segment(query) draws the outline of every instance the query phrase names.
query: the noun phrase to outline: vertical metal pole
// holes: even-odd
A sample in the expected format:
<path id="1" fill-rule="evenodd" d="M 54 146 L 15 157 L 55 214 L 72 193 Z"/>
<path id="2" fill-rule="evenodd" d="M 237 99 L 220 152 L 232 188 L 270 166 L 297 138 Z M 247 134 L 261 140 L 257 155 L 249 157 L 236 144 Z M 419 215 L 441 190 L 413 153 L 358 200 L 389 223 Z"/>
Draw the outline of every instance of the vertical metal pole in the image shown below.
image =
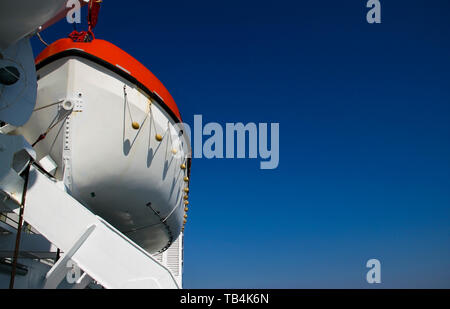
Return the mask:
<path id="1" fill-rule="evenodd" d="M 60 250 L 58 247 L 56 254 L 55 263 L 59 261 L 58 260 L 60 259 Z"/>
<path id="2" fill-rule="evenodd" d="M 19 220 L 17 230 L 15 246 L 14 254 L 11 273 L 9 289 L 13 289 L 14 287 L 15 276 L 16 274 L 17 263 L 19 252 L 21 234 L 23 223 L 23 219 L 25 203 L 27 189 L 28 185 L 28 181 L 30 168 L 31 165 L 28 165 L 28 166 L 24 172 L 24 177 L 25 181 L 24 186 L 22 197 L 22 201 L 20 207 Z"/>

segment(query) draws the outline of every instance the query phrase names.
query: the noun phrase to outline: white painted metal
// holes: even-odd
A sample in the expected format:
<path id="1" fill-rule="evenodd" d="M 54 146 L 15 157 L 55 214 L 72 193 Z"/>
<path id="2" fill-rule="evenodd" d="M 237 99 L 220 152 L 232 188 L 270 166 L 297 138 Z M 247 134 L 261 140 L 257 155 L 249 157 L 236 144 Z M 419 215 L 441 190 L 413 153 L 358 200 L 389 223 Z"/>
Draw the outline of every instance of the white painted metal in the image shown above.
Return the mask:
<path id="1" fill-rule="evenodd" d="M 13 67 L 17 69 L 20 77 L 17 82 L 11 85 L 6 85 L 0 84 L 0 120 L 16 126 L 23 125 L 30 117 L 35 105 L 37 88 L 35 67 L 32 49 L 28 38 L 24 38 L 7 49 L 0 52 L 2 55 L 0 58 L 0 68 Z"/>
<path id="2" fill-rule="evenodd" d="M 83 274 L 76 282 L 73 286 L 72 289 L 85 289 L 93 280 L 87 273 L 83 273 Z"/>
<path id="3" fill-rule="evenodd" d="M 179 288 L 176 281 L 169 270 L 159 263 L 150 255 L 102 219 L 90 212 L 65 192 L 58 189 L 54 182 L 32 167 L 30 171 L 29 182 L 25 207 L 25 220 L 60 249 L 66 253 L 64 258 L 54 266 L 47 276 L 46 287 L 57 287 L 68 271 L 65 267 L 68 259 L 72 260 L 87 274 L 106 288 Z"/>
<path id="4" fill-rule="evenodd" d="M 47 155 L 39 161 L 39 163 L 43 169 L 49 173 L 49 174 L 54 175 L 55 170 L 56 172 L 57 165 L 51 157 L 50 155 Z"/>
<path id="5" fill-rule="evenodd" d="M 57 248 L 49 242 L 46 238 L 41 235 L 37 234 L 33 234 L 21 233 L 20 250 L 20 256 L 25 257 L 40 259 L 55 259 L 56 257 Z M 10 226 L 4 223 L 0 222 L 0 227 L 7 228 L 9 227 L 10 235 L 0 237 L 0 258 L 5 257 L 12 258 L 14 250 L 16 237 L 16 230 Z"/>
<path id="6" fill-rule="evenodd" d="M 0 120 L 17 126 L 23 125 L 30 116 L 36 101 L 36 73 L 34 63 L 34 58 L 29 40 L 32 35 L 62 18 L 64 18 L 66 14 L 72 7 L 66 8 L 67 0 L 2 0 L 0 3 L 0 68 L 11 66 L 17 69 L 20 73 L 20 77 L 19 81 L 12 85 L 4 85 L 0 84 Z M 80 4 L 86 1 L 79 0 Z"/>
<path id="7" fill-rule="evenodd" d="M 13 85 L 0 85 L 0 120 L 9 123 L 0 129 L 0 211 L 18 211 L 21 200 L 24 181 L 18 174 L 26 167 L 30 156 L 59 181 L 53 181 L 35 168 L 31 168 L 26 202 L 25 221 L 42 234 L 36 235 L 22 234 L 20 262 L 29 267 L 29 274 L 16 278 L 17 286 L 30 288 L 68 286 L 63 280 L 67 272 L 67 261 L 74 261 L 84 272 L 71 288 L 84 288 L 94 280 L 106 288 L 181 288 L 182 262 L 182 237 L 178 239 L 183 221 L 183 194 L 185 170 L 179 169 L 185 158 L 181 144 L 188 144 L 185 134 L 179 137 L 174 122 L 164 110 L 128 81 L 96 64 L 81 58 L 66 58 L 47 65 L 38 72 L 39 89 L 36 84 L 36 75 L 29 37 L 43 25 L 51 23 L 64 16 L 66 0 L 16 0 L 0 2 L 0 67 L 13 66 L 20 71 L 20 79 Z M 0 255 L 7 258 L 12 255 L 15 238 L 13 229 L 2 228 L 3 233 L 0 242 Z M 21 135 L 14 136 L 5 134 L 23 134 L 31 144 L 53 124 L 57 124 L 36 147 L 37 155 Z M 52 267 L 36 260 L 56 257 L 56 246 L 64 252 L 62 258 Z M 162 264 L 149 254 L 167 249 L 162 255 Z M 140 124 L 139 130 L 131 129 L 132 120 Z M 0 285 L 9 278 L 0 272 Z M 164 137 L 161 142 L 154 139 L 157 133 Z M 47 273 L 44 283 L 41 275 Z M 125 92 L 129 106 L 125 105 Z M 36 104 L 36 89 L 39 90 Z"/>
<path id="8" fill-rule="evenodd" d="M 16 230 L 11 226 L 1 221 L 0 222 L 0 230 L 2 235 L 9 235 L 16 232 Z M 1 238 L 0 240 L 0 246 L 1 250 L 5 249 L 5 247 L 1 242 L 2 242 L 4 238 Z"/>
<path id="9" fill-rule="evenodd" d="M 4 49 L 18 42 L 18 41 L 35 32 L 42 26 L 66 9 L 66 0 L 2 0 L 0 3 L 0 50 Z"/>
<path id="10" fill-rule="evenodd" d="M 22 178 L 16 173 L 28 162 L 27 157 L 35 158 L 36 156 L 34 151 L 25 140 L 22 136 L 16 136 L 0 134 L 0 197 L 2 198 L 1 203 L 6 207 L 9 203 L 20 204 L 22 197 L 24 182 Z M 25 157 L 20 154 L 24 152 L 27 153 Z"/>
<path id="11" fill-rule="evenodd" d="M 30 259 L 19 259 L 19 263 L 29 269 L 26 275 L 21 275 L 19 271 L 15 278 L 15 288 L 23 289 L 26 288 L 31 289 L 42 288 L 43 274 L 49 271 L 50 267 L 49 265 L 40 262 L 36 260 Z M 10 269 L 4 269 L 7 271 L 0 271 L 0 289 L 6 289 L 9 287 L 10 275 Z"/>
<path id="12" fill-rule="evenodd" d="M 118 75 L 88 60 L 76 57 L 61 59 L 47 65 L 39 70 L 38 93 L 36 109 L 31 118 L 19 131 L 32 144 L 54 121 L 61 121 L 35 148 L 39 160 L 49 154 L 57 165 L 55 177 L 64 181 L 68 191 L 79 201 L 149 252 L 153 253 L 168 248 L 179 235 L 183 222 L 184 208 L 182 191 L 186 184 L 183 179 L 187 171 L 179 168 L 185 155 L 179 145 L 188 141 L 184 135 L 179 138 L 174 126 L 174 122 L 162 108 L 148 98 L 141 90 Z M 72 110 L 63 107 L 60 103 L 68 101 L 75 102 Z M 138 122 L 140 126 L 139 131 L 132 128 L 132 121 Z M 155 139 L 156 133 L 164 137 L 161 143 Z M 171 152 L 175 146 L 179 149 L 176 155 Z"/>
<path id="13" fill-rule="evenodd" d="M 182 287 L 183 263 L 183 243 L 184 235 L 185 234 L 181 233 L 177 240 L 164 252 L 154 255 L 155 259 L 168 268 L 172 273 L 179 286 Z"/>

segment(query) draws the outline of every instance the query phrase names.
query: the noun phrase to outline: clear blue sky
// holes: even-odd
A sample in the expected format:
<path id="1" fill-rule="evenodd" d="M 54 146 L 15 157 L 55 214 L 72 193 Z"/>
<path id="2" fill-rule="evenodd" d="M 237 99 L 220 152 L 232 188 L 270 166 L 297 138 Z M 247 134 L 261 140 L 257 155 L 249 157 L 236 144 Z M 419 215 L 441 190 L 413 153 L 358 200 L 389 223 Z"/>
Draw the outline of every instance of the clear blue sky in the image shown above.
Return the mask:
<path id="1" fill-rule="evenodd" d="M 259 170 L 259 160 L 219 160 L 193 159 L 189 221 L 186 228 L 184 284 L 187 288 L 373 288 L 365 282 L 366 260 L 377 257 L 382 263 L 382 288 L 450 287 L 450 2 L 446 0 L 382 0 L 382 24 L 370 25 L 365 21 L 367 0 L 347 1 L 136 1 L 132 2 L 104 0 L 95 32 L 97 38 L 109 40 L 140 60 L 163 82 L 172 94 L 186 122 L 192 123 L 194 114 L 202 114 L 204 122 L 280 122 L 280 164 L 277 170 Z M 47 42 L 68 35 L 72 27 L 62 21 L 42 33 Z M 42 50 L 41 44 L 34 39 L 35 52 Z"/>

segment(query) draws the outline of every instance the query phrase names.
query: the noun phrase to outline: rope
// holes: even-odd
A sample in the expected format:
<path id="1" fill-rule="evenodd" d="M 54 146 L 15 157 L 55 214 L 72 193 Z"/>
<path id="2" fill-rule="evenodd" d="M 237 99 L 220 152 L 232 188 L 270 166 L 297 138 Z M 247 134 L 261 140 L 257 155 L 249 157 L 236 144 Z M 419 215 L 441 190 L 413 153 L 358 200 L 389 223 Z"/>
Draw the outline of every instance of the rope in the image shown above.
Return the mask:
<path id="1" fill-rule="evenodd" d="M 126 108 L 128 111 L 131 121 L 134 122 L 131 112 L 131 111 L 128 100 L 127 95 L 126 89 L 126 85 L 124 85 L 124 99 Z"/>
<path id="2" fill-rule="evenodd" d="M 58 101 L 45 106 L 43 106 L 39 108 L 34 109 L 33 112 L 41 110 L 61 103 L 65 100 L 60 100 Z"/>
<path id="3" fill-rule="evenodd" d="M 36 33 L 36 34 L 39 39 L 44 45 L 48 47 L 50 45 L 46 42 L 45 42 L 39 32 Z"/>
<path id="4" fill-rule="evenodd" d="M 57 121 L 53 124 L 56 118 L 57 120 L 58 115 L 54 118 L 47 129 L 44 133 L 40 134 L 36 141 L 32 144 L 32 148 L 33 147 L 38 143 L 46 138 L 47 134 L 55 127 L 64 120 L 65 121 L 69 115 L 71 113 L 67 113 L 67 115 L 66 115 Z"/>
<path id="5" fill-rule="evenodd" d="M 158 135 L 157 129 L 156 127 L 155 120 L 153 116 L 152 105 L 154 104 L 151 104 L 149 109 L 150 119 L 151 124 L 153 124 L 153 127 L 156 135 Z M 165 136 L 167 131 L 166 130 L 162 136 L 163 140 Z"/>
<path id="6" fill-rule="evenodd" d="M 126 85 L 124 85 L 124 97 L 126 109 L 127 109 L 132 123 L 134 122 L 134 120 L 132 116 L 130 105 L 128 101 L 126 89 Z M 148 114 L 147 112 L 146 115 L 144 119 L 140 125 L 139 128 L 141 128 L 144 124 L 146 120 L 147 119 L 149 114 L 151 114 L 151 104 L 150 107 Z"/>

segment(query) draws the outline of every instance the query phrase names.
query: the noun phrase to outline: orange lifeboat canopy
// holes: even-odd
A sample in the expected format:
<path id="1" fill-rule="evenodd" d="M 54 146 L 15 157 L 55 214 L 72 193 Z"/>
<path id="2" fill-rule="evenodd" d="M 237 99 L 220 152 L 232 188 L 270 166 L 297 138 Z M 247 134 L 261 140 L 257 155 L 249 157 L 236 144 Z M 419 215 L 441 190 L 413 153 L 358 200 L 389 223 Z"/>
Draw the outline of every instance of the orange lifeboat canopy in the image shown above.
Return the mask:
<path id="1" fill-rule="evenodd" d="M 172 117 L 175 122 L 182 122 L 181 117 L 177 106 L 174 100 L 168 91 L 157 77 L 152 74 L 146 67 L 130 55 L 118 47 L 104 40 L 94 39 L 89 42 L 75 42 L 69 38 L 65 38 L 56 41 L 50 45 L 39 54 L 35 61 L 37 70 L 49 63 L 61 58 L 71 56 L 76 56 L 88 59 L 101 65 L 118 74 L 146 92 L 153 100 L 157 101 L 166 112 Z"/>

